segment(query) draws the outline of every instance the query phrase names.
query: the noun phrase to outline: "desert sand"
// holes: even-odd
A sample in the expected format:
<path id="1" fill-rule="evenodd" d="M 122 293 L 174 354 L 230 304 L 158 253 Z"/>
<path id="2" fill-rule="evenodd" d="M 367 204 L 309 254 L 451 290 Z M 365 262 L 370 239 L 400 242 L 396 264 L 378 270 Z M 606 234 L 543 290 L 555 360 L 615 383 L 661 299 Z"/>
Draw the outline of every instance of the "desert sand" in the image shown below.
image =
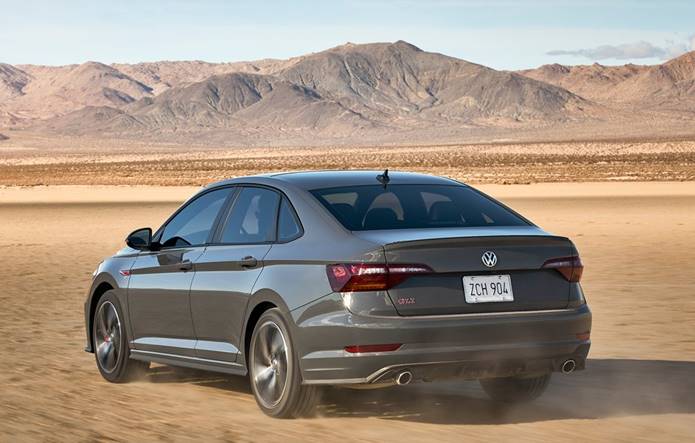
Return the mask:
<path id="1" fill-rule="evenodd" d="M 111 186 L 0 188 L 0 255 L 3 259 L 0 304 L 0 441 L 170 440 L 297 441 L 462 441 L 556 441 L 596 440 L 684 441 L 695 439 L 695 277 L 692 266 L 695 261 L 695 183 L 604 183 L 550 183 L 526 185 L 484 185 L 480 188 L 499 198 L 551 232 L 572 237 L 577 244 L 586 267 L 583 284 L 594 314 L 593 345 L 587 371 L 567 376 L 556 375 L 547 394 L 533 404 L 509 408 L 494 407 L 474 382 L 415 385 L 379 391 L 328 391 L 316 418 L 288 421 L 268 419 L 257 409 L 245 379 L 155 366 L 144 381 L 122 385 L 109 384 L 100 377 L 91 354 L 84 353 L 83 304 L 93 269 L 101 259 L 121 247 L 124 235 L 136 226 L 157 225 L 197 187 L 178 188 Z"/>
<path id="2" fill-rule="evenodd" d="M 342 165 L 351 169 L 402 170 L 442 175 L 471 183 L 527 184 L 540 182 L 639 181 L 695 181 L 695 138 L 640 138 L 606 141 L 593 139 L 556 142 L 517 142 L 502 140 L 475 143 L 387 145 L 260 147 L 239 146 L 233 147 L 145 142 L 125 142 L 117 139 L 80 137 L 49 137 L 38 134 L 12 133 L 12 137 L 0 143 L 0 186 L 79 185 L 132 185 L 198 186 L 229 177 L 297 170 L 334 169 Z"/>

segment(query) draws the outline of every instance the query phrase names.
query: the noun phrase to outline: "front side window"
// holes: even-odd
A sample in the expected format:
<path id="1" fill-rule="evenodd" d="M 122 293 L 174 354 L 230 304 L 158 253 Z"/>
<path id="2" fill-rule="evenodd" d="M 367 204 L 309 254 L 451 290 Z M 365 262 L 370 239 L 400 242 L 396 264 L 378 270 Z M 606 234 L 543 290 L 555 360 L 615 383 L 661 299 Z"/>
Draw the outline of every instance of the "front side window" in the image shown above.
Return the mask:
<path id="1" fill-rule="evenodd" d="M 275 240 L 276 223 L 280 196 L 275 192 L 266 188 L 244 187 L 237 197 L 225 224 L 222 233 L 221 242 L 227 244 L 247 244 L 271 242 Z"/>
<path id="2" fill-rule="evenodd" d="M 379 184 L 336 188 L 318 189 L 311 192 L 333 215 L 347 229 L 354 231 L 390 229 L 408 229 L 529 225 L 526 221 L 495 201 L 466 186 L 448 185 L 390 185 L 385 188 Z"/>
<path id="3" fill-rule="evenodd" d="M 159 242 L 164 247 L 177 247 L 201 245 L 205 244 L 219 212 L 228 196 L 233 188 L 223 188 L 206 193 L 194 200 L 185 207 L 172 219 L 168 222 L 163 231 Z"/>

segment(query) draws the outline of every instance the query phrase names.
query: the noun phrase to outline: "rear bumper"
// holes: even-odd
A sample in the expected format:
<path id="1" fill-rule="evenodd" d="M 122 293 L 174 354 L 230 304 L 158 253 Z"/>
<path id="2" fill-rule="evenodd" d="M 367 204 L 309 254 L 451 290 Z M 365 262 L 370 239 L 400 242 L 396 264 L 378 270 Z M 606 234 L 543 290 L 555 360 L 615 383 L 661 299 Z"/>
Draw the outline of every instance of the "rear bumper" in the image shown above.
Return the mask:
<path id="1" fill-rule="evenodd" d="M 575 360 L 577 369 L 583 369 L 591 341 L 578 339 L 577 335 L 591 330 L 591 313 L 587 305 L 574 309 L 546 311 L 418 317 L 376 317 L 356 316 L 346 311 L 342 313 L 333 312 L 299 325 L 297 332 L 304 349 L 299 350 L 304 384 L 350 385 L 355 384 L 391 384 L 398 373 L 406 369 L 412 372 L 414 380 L 431 380 L 449 377 L 456 377 L 472 379 L 542 373 L 560 370 L 562 363 L 569 359 Z M 349 345 L 402 343 L 398 351 L 350 354 L 345 349 Z"/>

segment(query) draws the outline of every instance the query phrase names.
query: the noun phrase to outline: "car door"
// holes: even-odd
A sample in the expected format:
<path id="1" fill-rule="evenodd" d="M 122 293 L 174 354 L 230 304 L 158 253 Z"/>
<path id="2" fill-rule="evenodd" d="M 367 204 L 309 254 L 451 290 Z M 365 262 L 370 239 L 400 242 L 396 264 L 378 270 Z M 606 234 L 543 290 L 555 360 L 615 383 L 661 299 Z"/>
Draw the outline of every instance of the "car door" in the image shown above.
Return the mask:
<path id="1" fill-rule="evenodd" d="M 277 215 L 280 199 L 279 193 L 269 188 L 245 186 L 240 189 L 218 229 L 215 240 L 195 262 L 195 275 L 191 288 L 191 311 L 198 342 L 196 346 L 196 355 L 201 358 L 230 362 L 234 362 L 243 346 L 243 338 L 240 333 L 251 291 L 263 268 L 263 260 L 275 240 Z"/>
<path id="2" fill-rule="evenodd" d="M 202 255 L 206 244 L 210 238 L 221 211 L 234 188 L 222 188 L 201 194 L 181 208 L 159 231 L 154 238 L 160 249 L 144 252 L 139 255 L 130 271 L 128 294 L 129 313 L 135 348 L 139 350 L 193 356 L 195 352 L 195 334 L 190 312 L 190 300 L 189 293 L 194 274 L 193 269 L 194 262 Z"/>

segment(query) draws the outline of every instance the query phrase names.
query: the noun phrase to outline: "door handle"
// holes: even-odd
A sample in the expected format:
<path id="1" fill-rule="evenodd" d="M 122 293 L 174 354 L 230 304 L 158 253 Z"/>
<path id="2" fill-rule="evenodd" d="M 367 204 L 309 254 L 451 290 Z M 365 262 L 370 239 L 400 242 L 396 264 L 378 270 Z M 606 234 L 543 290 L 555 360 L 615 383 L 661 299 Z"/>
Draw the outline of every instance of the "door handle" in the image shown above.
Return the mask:
<path id="1" fill-rule="evenodd" d="M 258 261 L 255 257 L 251 256 L 247 256 L 243 258 L 242 258 L 240 262 L 240 266 L 243 268 L 253 268 L 257 266 L 258 265 Z"/>
<path id="2" fill-rule="evenodd" d="M 189 260 L 183 260 L 179 265 L 179 269 L 184 272 L 189 271 L 193 269 L 193 263 Z"/>

